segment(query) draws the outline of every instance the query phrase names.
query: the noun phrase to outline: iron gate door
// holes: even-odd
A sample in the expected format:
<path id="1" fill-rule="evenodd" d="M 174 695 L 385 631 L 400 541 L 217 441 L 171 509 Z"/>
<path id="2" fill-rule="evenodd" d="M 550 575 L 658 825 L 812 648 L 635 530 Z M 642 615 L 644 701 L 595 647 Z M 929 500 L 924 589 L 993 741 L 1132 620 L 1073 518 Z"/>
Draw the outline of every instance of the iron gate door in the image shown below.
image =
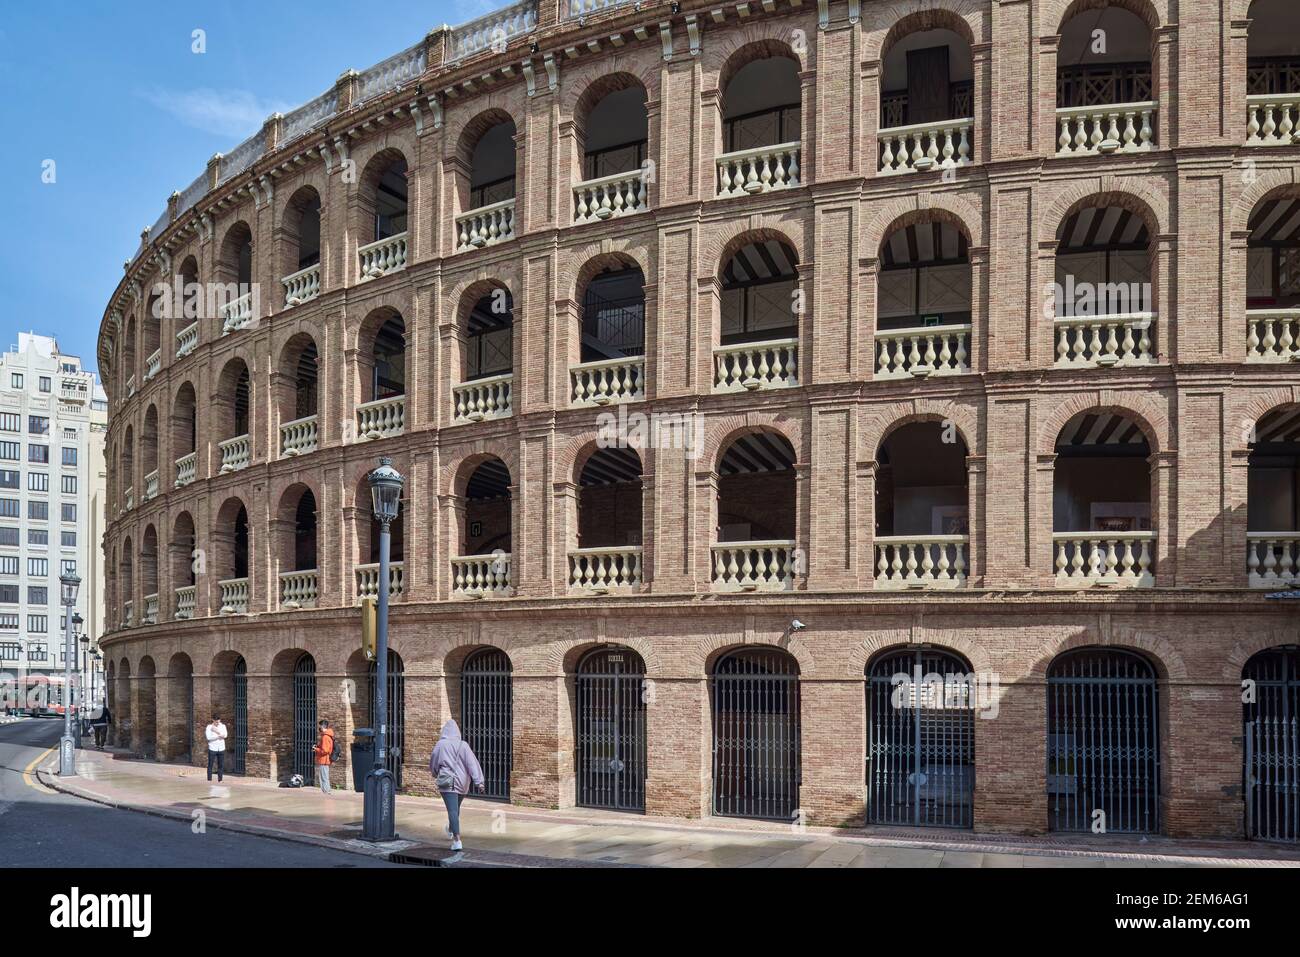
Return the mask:
<path id="1" fill-rule="evenodd" d="M 622 647 L 600 648 L 586 655 L 578 665 L 576 680 L 578 728 L 578 753 L 577 758 L 578 804 L 585 807 L 638 811 L 645 810 L 646 744 L 645 664 L 636 652 Z"/>
<path id="2" fill-rule="evenodd" d="M 461 728 L 463 737 L 478 758 L 484 774 L 485 788 L 484 797 L 508 801 L 512 758 L 512 666 L 509 658 L 504 652 L 494 648 L 485 648 L 474 652 L 466 659 L 461 672 Z"/>
<path id="3" fill-rule="evenodd" d="M 301 776 L 305 785 L 315 784 L 315 761 L 314 748 L 317 742 L 316 675 L 315 661 L 310 654 L 303 654 L 295 664 L 293 680 L 294 734 L 293 772 Z"/>
<path id="4" fill-rule="evenodd" d="M 1253 701 L 1244 702 L 1245 792 L 1246 831 L 1249 838 L 1293 842 L 1300 841 L 1300 729 L 1297 724 L 1300 714 L 1300 647 L 1272 648 L 1253 656 L 1243 670 L 1243 678 L 1253 682 Z"/>
<path id="5" fill-rule="evenodd" d="M 723 655 L 714 669 L 711 681 L 713 724 L 713 814 L 793 821 L 799 806 L 799 786 L 801 781 L 799 672 L 796 661 L 784 651 L 772 649 L 745 649 Z"/>
<path id="6" fill-rule="evenodd" d="M 964 828 L 972 828 L 975 717 L 969 665 L 956 654 L 937 649 L 891 651 L 877 659 L 868 670 L 867 704 L 869 721 L 866 779 L 868 823 Z"/>
<path id="7" fill-rule="evenodd" d="M 1125 650 L 1089 648 L 1062 654 L 1050 665 L 1047 684 L 1047 783 L 1050 829 L 1057 831 L 1090 831 L 1099 823 L 1107 833 L 1154 833 L 1160 829 L 1159 788 L 1158 692 L 1154 671 L 1144 658 Z"/>
<path id="8" fill-rule="evenodd" d="M 405 738 L 404 717 L 404 666 L 400 655 L 390 649 L 388 653 L 387 696 L 386 708 L 387 716 L 386 746 L 387 750 L 385 766 L 394 777 L 396 789 L 401 789 Z M 370 662 L 368 675 L 369 713 L 370 728 L 377 730 L 376 701 L 377 662 Z"/>
<path id="9" fill-rule="evenodd" d="M 241 775 L 246 774 L 246 757 L 248 741 L 248 707 L 247 684 L 247 664 L 241 656 L 234 665 L 232 676 L 234 710 L 233 721 L 233 739 L 229 748 L 229 773 Z"/>

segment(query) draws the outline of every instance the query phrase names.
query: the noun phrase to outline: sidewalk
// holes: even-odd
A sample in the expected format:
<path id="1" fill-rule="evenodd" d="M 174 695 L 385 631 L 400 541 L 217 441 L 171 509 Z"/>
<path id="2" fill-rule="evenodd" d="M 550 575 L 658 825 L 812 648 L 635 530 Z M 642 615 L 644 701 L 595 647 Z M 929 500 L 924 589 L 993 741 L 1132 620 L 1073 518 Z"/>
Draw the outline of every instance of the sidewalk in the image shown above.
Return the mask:
<path id="1" fill-rule="evenodd" d="M 42 761 L 38 778 L 49 787 L 102 803 L 189 821 L 201 810 L 207 825 L 356 852 L 444 866 L 888 867 L 1109 867 L 1242 866 L 1300 867 L 1300 848 L 1248 842 L 1079 837 L 1038 839 L 939 831 L 888 831 L 805 827 L 727 819 L 689 820 L 572 809 L 557 811 L 470 800 L 461 812 L 465 854 L 451 857 L 442 829 L 446 818 L 440 800 L 405 796 L 397 797 L 398 842 L 377 846 L 361 841 L 362 795 L 348 791 L 325 797 L 317 788 L 281 789 L 274 782 L 227 776 L 225 784 L 207 783 L 204 769 L 118 758 L 109 752 L 78 751 L 78 777 L 62 781 L 54 773 L 58 756 Z"/>

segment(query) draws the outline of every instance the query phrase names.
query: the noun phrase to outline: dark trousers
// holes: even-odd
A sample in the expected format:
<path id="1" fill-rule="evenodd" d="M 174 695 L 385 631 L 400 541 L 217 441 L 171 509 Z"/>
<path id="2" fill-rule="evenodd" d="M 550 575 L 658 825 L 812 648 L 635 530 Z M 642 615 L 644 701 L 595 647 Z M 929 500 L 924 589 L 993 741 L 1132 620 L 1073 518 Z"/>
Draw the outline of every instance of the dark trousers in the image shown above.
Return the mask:
<path id="1" fill-rule="evenodd" d="M 215 765 L 219 782 L 223 780 L 224 768 L 224 751 L 208 751 L 207 780 L 211 781 L 214 765 Z"/>
<path id="2" fill-rule="evenodd" d="M 96 748 L 103 748 L 108 728 L 108 725 L 92 725 L 94 733 Z"/>

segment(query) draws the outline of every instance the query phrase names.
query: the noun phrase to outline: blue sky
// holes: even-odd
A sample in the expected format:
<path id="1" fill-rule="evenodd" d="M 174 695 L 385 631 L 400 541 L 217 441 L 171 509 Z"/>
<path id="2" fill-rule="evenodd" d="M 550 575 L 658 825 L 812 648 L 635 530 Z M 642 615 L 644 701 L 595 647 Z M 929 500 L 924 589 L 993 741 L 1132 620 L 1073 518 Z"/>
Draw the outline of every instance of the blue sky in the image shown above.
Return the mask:
<path id="1" fill-rule="evenodd" d="M 79 355 L 93 369 L 99 319 L 143 228 L 157 220 L 171 192 L 192 183 L 213 153 L 227 150 L 258 129 L 269 113 L 290 109 L 325 91 L 346 68 L 362 69 L 414 43 L 441 23 L 458 24 L 506 3 L 489 0 L 388 0 L 382 5 L 334 0 L 189 0 L 44 0 L 40 3 L 6 3 L 0 29 L 0 127 L 5 131 L 0 161 L 0 350 L 17 341 L 19 330 L 56 335 L 64 352 Z M 191 52 L 196 28 L 206 32 L 206 53 Z M 54 160 L 54 183 L 42 182 L 47 160 Z"/>

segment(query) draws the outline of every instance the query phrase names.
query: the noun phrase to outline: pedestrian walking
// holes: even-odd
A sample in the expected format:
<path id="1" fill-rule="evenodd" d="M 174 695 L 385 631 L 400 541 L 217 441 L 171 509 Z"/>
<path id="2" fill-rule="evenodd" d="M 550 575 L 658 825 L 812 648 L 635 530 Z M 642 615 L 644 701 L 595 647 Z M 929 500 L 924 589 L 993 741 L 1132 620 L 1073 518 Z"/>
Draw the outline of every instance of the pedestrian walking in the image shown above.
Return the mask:
<path id="1" fill-rule="evenodd" d="M 223 782 L 224 774 L 224 756 L 226 747 L 227 729 L 218 714 L 213 714 L 211 723 L 205 729 L 208 751 L 207 780 L 211 782 L 214 765 L 216 769 L 219 783 Z"/>
<path id="2" fill-rule="evenodd" d="M 101 703 L 97 709 L 91 714 L 90 722 L 94 733 L 96 750 L 103 751 L 107 733 L 112 721 L 111 713 L 106 703 Z"/>
<path id="3" fill-rule="evenodd" d="M 471 785 L 480 793 L 485 792 L 485 783 L 481 767 L 470 746 L 462 739 L 459 727 L 454 719 L 445 723 L 431 755 L 430 770 L 447 809 L 448 823 L 444 831 L 452 839 L 451 850 L 462 851 L 460 828 L 460 803 L 467 794 Z"/>
<path id="4" fill-rule="evenodd" d="M 319 722 L 320 732 L 320 742 L 314 749 L 316 757 L 317 775 L 321 790 L 326 795 L 331 795 L 330 778 L 330 768 L 336 757 L 336 736 L 328 721 L 323 719 Z"/>

